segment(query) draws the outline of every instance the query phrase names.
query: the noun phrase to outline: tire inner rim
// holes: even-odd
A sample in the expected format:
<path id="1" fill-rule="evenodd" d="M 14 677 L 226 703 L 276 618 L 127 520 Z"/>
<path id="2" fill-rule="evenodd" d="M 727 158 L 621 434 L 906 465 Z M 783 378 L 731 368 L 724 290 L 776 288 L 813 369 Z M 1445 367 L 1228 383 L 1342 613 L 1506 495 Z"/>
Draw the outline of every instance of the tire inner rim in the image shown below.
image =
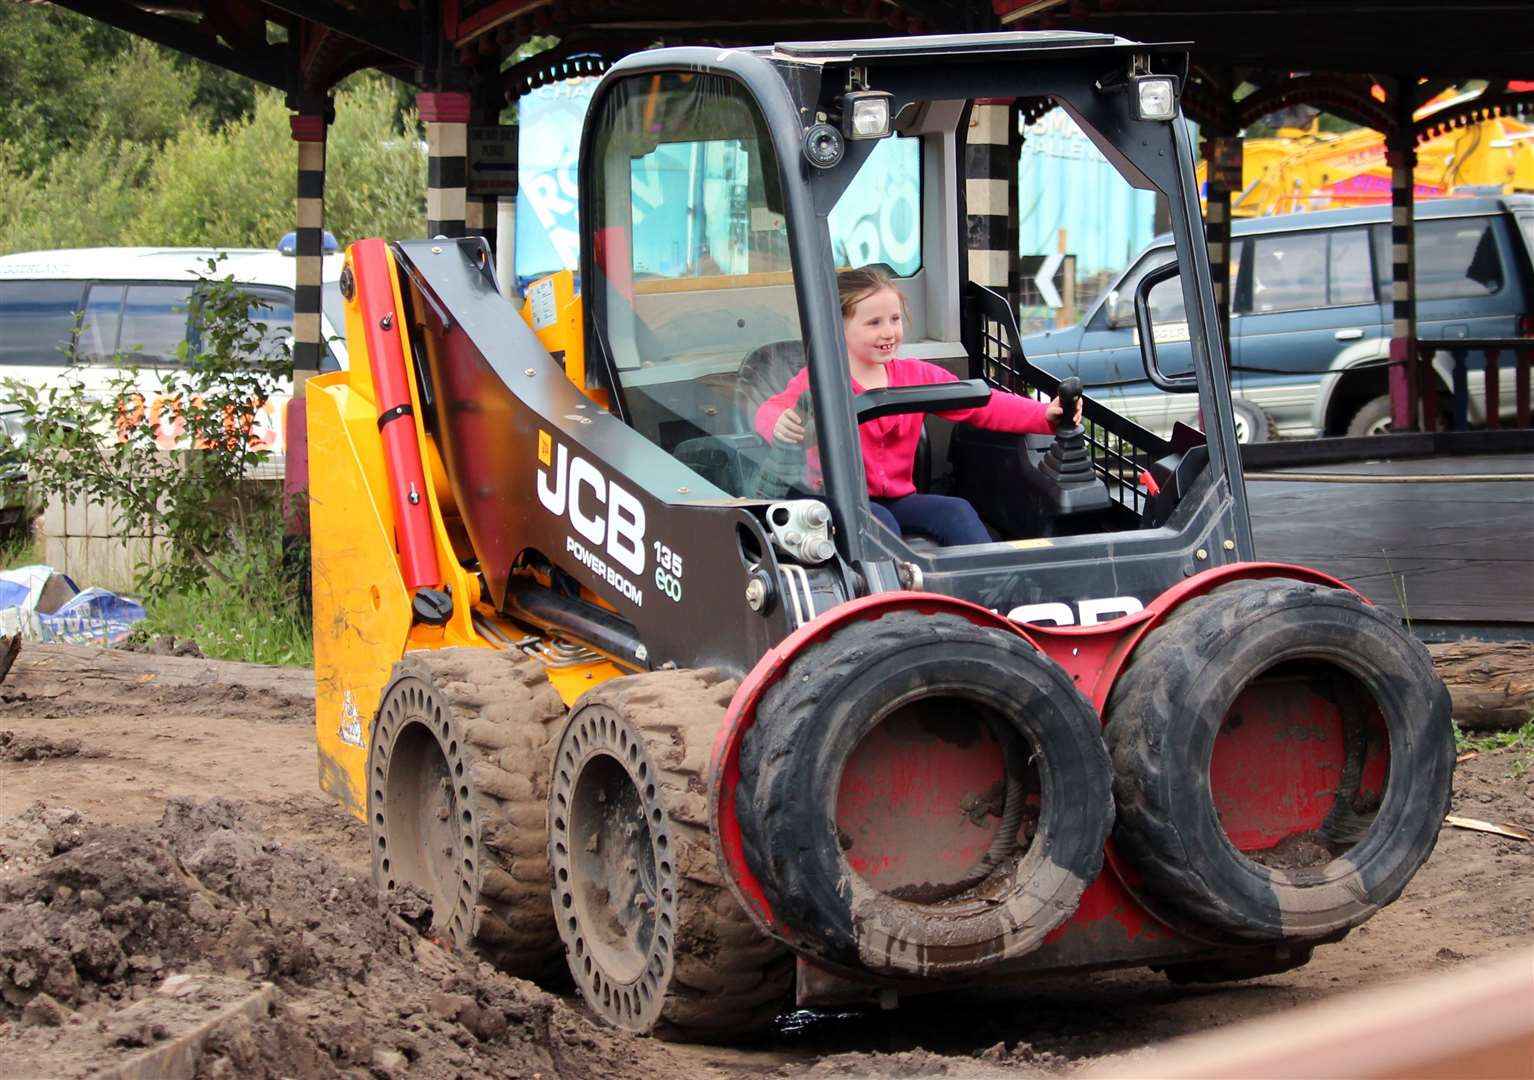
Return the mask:
<path id="1" fill-rule="evenodd" d="M 854 873 L 891 898 L 922 904 L 940 903 L 976 886 L 1013 857 L 1025 853 L 1038 827 L 1040 811 L 1039 776 L 1023 739 L 986 704 L 960 695 L 927 695 L 897 705 L 871 727 L 848 756 L 837 788 L 835 817 L 844 858 Z"/>
<path id="2" fill-rule="evenodd" d="M 641 797 L 622 762 L 609 754 L 599 753 L 587 759 L 574 783 L 569 814 L 570 861 L 574 881 L 573 902 L 586 933 L 587 946 L 614 981 L 631 982 L 644 971 L 655 932 L 659 894 L 653 839 Z"/>
<path id="3" fill-rule="evenodd" d="M 1340 667 L 1322 660 L 1298 659 L 1277 663 L 1245 686 L 1225 714 L 1210 753 L 1209 782 L 1214 812 L 1230 844 L 1254 863 L 1303 875 L 1322 867 L 1360 843 L 1373 824 L 1385 794 L 1391 754 L 1387 728 L 1377 702 L 1358 679 Z"/>

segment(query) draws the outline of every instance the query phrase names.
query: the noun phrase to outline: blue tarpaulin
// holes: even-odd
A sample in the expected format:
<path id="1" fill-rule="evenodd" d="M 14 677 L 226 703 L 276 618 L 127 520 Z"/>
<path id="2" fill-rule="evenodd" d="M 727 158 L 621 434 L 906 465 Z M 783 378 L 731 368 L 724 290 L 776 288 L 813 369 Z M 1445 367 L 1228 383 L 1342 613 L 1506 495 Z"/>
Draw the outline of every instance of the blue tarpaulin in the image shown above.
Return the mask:
<path id="1" fill-rule="evenodd" d="M 0 571 L 0 634 L 19 634 L 31 640 L 80 644 L 116 644 L 127 638 L 133 624 L 146 618 L 145 609 L 138 603 L 101 588 L 91 588 L 81 591 L 72 579 L 44 564 L 35 564 L 8 571 Z"/>

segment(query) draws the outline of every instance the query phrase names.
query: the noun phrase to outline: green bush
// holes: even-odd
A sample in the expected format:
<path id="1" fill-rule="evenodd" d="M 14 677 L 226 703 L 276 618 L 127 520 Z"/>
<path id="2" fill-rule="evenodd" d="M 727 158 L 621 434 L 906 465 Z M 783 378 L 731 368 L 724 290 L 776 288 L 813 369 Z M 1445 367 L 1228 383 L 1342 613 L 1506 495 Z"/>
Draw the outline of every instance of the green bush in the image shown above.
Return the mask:
<path id="1" fill-rule="evenodd" d="M 216 131 L 189 124 L 161 151 L 151 170 L 149 185 L 155 194 L 128 230 L 128 243 L 268 247 L 294 224 L 297 153 L 290 132 L 290 113 L 279 94 L 261 92 L 252 117 Z M 415 134 L 416 114 L 397 115 L 395 98 L 381 77 L 358 77 L 336 97 L 336 119 L 327 139 L 326 227 L 345 242 L 369 235 L 418 236 L 424 224 L 425 154 Z"/>

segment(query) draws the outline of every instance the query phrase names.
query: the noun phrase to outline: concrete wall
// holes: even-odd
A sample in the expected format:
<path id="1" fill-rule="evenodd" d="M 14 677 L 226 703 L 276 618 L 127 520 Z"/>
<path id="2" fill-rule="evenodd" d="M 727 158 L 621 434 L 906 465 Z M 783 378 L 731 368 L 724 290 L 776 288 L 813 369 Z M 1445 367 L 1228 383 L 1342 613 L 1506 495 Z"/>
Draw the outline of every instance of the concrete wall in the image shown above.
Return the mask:
<path id="1" fill-rule="evenodd" d="M 165 539 L 144 535 L 117 535 L 113 509 L 84 500 L 51 499 L 45 507 L 39 527 L 44 562 L 73 579 L 81 589 L 97 586 L 121 593 L 133 593 L 136 564 L 148 561 L 154 551 L 163 549 Z"/>

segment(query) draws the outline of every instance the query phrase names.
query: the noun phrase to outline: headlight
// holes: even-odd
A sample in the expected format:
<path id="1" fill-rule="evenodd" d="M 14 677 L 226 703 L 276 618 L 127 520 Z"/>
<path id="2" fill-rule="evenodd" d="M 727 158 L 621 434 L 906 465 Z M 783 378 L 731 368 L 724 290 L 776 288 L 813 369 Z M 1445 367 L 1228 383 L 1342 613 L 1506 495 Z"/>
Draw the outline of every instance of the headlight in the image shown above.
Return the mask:
<path id="1" fill-rule="evenodd" d="M 1177 108 L 1177 81 L 1175 77 L 1164 75 L 1136 75 L 1129 78 L 1131 109 L 1134 120 L 1169 121 L 1175 117 Z"/>

